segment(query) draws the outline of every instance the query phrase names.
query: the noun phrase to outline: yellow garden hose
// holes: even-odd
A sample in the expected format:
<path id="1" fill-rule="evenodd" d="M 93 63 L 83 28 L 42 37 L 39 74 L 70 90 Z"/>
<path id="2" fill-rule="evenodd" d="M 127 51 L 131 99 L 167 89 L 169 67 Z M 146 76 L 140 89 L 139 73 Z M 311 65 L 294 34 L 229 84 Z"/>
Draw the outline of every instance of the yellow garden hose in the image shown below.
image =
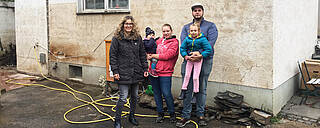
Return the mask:
<path id="1" fill-rule="evenodd" d="M 71 90 L 55 88 L 40 84 L 27 84 L 15 82 L 13 81 L 18 80 L 34 79 L 36 77 L 31 77 L 16 79 L 17 78 L 7 80 L 6 83 L 14 84 L 18 85 L 31 86 L 39 86 L 53 90 L 66 92 L 71 94 L 75 97 L 74 98 L 82 102 L 84 102 L 84 104 L 78 106 L 70 109 L 64 113 L 64 118 L 66 122 L 77 124 L 84 124 L 93 123 L 110 120 L 114 121 L 114 117 L 110 115 L 107 113 L 102 112 L 97 106 L 109 107 L 113 107 L 111 109 L 114 113 L 116 105 L 104 104 L 98 102 L 112 99 L 118 99 L 118 97 L 112 97 L 95 100 L 88 94 L 80 91 L 75 90 L 65 83 L 46 77 L 42 72 L 42 68 L 38 60 L 38 58 L 36 52 L 36 47 L 34 47 L 34 53 L 36 60 L 37 64 L 38 64 L 41 76 L 50 81 L 54 82 L 59 83 L 65 86 Z M 90 105 L 94 107 L 99 113 L 108 117 L 108 118 L 96 120 L 84 121 L 74 121 L 70 120 L 67 118 L 67 114 L 70 113 L 70 112 L 83 107 L 87 106 Z M 81 94 L 89 97 L 91 101 L 87 101 L 77 97 L 75 93 Z M 151 115 L 139 114 L 135 114 L 135 116 L 144 117 L 149 117 L 154 118 L 159 116 L 156 115 Z M 130 108 L 129 102 L 129 98 L 128 97 L 127 102 L 124 106 Z M 130 113 L 126 111 L 122 111 L 122 117 Z M 191 120 L 191 122 L 196 126 L 194 127 L 198 128 L 198 124 L 195 121 Z M 169 118 L 169 116 L 165 116 L 165 118 Z M 177 117 L 177 119 L 182 119 L 179 117 Z"/>

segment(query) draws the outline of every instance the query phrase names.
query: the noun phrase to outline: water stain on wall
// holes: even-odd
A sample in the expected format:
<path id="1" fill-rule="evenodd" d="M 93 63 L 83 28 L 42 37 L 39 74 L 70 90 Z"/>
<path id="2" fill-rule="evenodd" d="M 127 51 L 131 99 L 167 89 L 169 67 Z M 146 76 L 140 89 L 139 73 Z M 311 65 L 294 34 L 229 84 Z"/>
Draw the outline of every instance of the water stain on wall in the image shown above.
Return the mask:
<path id="1" fill-rule="evenodd" d="M 50 55 L 50 60 L 54 60 L 55 62 L 58 58 L 60 62 L 67 62 L 72 63 L 76 62 L 81 64 L 89 64 L 95 60 L 95 58 L 91 56 L 93 55 L 83 53 L 83 55 L 80 50 L 80 46 L 79 45 L 71 44 L 65 44 L 51 43 L 50 46 L 50 51 L 55 55 Z"/>

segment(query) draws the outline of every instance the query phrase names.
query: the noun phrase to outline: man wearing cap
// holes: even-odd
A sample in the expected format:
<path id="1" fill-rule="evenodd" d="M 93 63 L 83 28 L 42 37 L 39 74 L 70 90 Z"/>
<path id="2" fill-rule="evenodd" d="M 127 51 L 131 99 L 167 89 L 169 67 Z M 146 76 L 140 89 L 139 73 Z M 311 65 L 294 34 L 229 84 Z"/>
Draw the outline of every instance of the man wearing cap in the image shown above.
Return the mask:
<path id="1" fill-rule="evenodd" d="M 200 126 L 204 126 L 208 124 L 204 118 L 204 114 L 206 101 L 206 95 L 207 95 L 206 91 L 208 79 L 212 69 L 214 50 L 214 45 L 216 41 L 218 36 L 218 32 L 216 26 L 213 22 L 208 21 L 203 18 L 204 10 L 203 5 L 200 3 L 196 3 L 191 6 L 192 14 L 194 18 L 192 22 L 185 25 L 184 26 L 182 30 L 180 38 L 182 43 L 187 36 L 188 36 L 189 28 L 191 24 L 196 23 L 200 24 L 200 27 L 201 31 L 208 40 L 213 50 L 213 52 L 208 57 L 204 58 L 203 59 L 200 76 L 199 79 L 199 93 L 195 93 L 194 95 L 196 99 L 196 112 L 199 119 L 198 125 L 199 124 Z M 187 92 L 186 90 L 183 99 L 183 103 L 182 118 L 181 120 L 177 122 L 176 126 L 179 127 L 183 127 L 188 123 L 190 122 L 191 113 L 192 109 L 192 105 L 191 103 L 192 99 L 193 85 L 192 80 L 189 81 Z M 193 61 L 200 61 L 203 55 L 199 54 L 197 55 L 192 55 L 190 60 Z M 184 78 L 185 73 L 186 61 L 185 59 L 181 66 L 181 70 L 182 78 Z"/>

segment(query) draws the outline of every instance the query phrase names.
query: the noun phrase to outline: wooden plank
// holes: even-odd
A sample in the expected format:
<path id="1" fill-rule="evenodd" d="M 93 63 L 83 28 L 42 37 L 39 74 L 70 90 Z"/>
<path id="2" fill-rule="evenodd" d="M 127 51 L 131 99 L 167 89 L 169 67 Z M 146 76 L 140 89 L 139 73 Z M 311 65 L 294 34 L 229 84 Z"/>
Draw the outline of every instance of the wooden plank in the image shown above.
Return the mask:
<path id="1" fill-rule="evenodd" d="M 312 84 L 316 85 L 320 83 L 320 79 L 317 79 L 316 81 L 312 83 Z"/>
<path id="2" fill-rule="evenodd" d="M 114 82 L 114 78 L 110 76 L 109 65 L 110 67 L 109 58 L 109 52 L 111 44 L 111 40 L 105 40 L 106 48 L 106 77 L 107 81 Z"/>
<path id="3" fill-rule="evenodd" d="M 306 59 L 306 62 L 313 62 L 320 63 L 320 60 L 312 59 Z"/>
<path id="4" fill-rule="evenodd" d="M 320 63 L 317 61 L 320 61 L 320 60 L 306 60 L 306 64 L 308 69 L 309 74 L 312 80 L 313 78 L 316 79 L 318 79 L 316 78 L 320 79 Z M 306 89 L 306 86 L 311 90 L 314 90 L 314 87 L 310 85 L 314 85 L 318 87 L 320 87 L 320 84 L 315 85 L 315 84 L 309 83 L 307 83 L 307 85 L 304 84 L 303 80 L 301 78 L 301 82 L 300 89 Z M 306 70 L 303 61 L 301 64 L 302 72 L 304 76 L 305 80 L 306 80 L 310 79 L 308 78 Z M 307 82 L 309 81 L 307 81 L 305 81 Z"/>
<path id="5" fill-rule="evenodd" d="M 316 78 L 312 78 L 311 80 L 307 82 L 307 84 L 311 84 L 317 80 Z"/>

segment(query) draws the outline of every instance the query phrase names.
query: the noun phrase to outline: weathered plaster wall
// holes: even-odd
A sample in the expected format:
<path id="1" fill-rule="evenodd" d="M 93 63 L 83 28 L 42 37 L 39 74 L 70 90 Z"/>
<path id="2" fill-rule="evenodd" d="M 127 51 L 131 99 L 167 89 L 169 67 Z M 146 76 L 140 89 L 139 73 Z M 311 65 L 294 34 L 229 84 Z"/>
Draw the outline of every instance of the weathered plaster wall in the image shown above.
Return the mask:
<path id="1" fill-rule="evenodd" d="M 76 11 L 77 7 L 76 3 L 63 3 L 61 4 L 50 4 L 49 9 L 49 28 L 50 38 L 49 36 L 50 44 L 50 49 L 55 55 L 59 52 L 64 54 L 66 56 L 58 60 L 55 56 L 50 56 L 50 60 L 55 61 L 65 62 L 77 64 L 81 64 L 94 66 L 105 67 L 106 60 L 105 57 L 105 44 L 103 43 L 98 47 L 99 44 L 103 41 L 106 36 L 114 30 L 113 25 L 119 21 L 122 16 L 120 15 L 113 15 L 105 16 L 101 14 L 87 15 L 76 15 Z M 95 53 L 93 51 L 96 49 Z"/>
<path id="2" fill-rule="evenodd" d="M 10 51 L 9 45 L 11 44 L 15 44 L 15 19 L 14 2 L 0 2 L 0 39 L 0 45 L 1 45 L 3 49 L 2 51 L 7 50 L 5 51 Z M 1 52 L 1 48 L 0 51 Z M 0 54 L 1 56 L 1 53 Z"/>
<path id="3" fill-rule="evenodd" d="M 215 53 L 213 71 L 210 77 L 210 81 L 265 88 L 272 88 L 272 50 L 273 45 L 272 42 L 273 38 L 272 31 L 272 2 L 263 0 L 243 0 L 239 1 L 227 0 L 203 0 L 199 2 L 204 3 L 205 11 L 205 19 L 215 22 L 219 31 L 219 37 L 215 47 Z M 105 66 L 105 49 L 104 45 L 100 46 L 95 53 L 92 52 L 104 38 L 116 28 L 122 17 L 129 14 L 98 14 L 76 15 L 77 6 L 76 1 L 68 3 L 55 0 L 49 0 L 49 17 L 50 49 L 55 53 L 62 51 L 67 56 L 73 56 L 86 55 L 84 56 L 58 60 L 51 56 L 50 60 L 57 61 L 95 66 Z M 172 25 L 174 33 L 179 36 L 182 28 L 184 24 L 191 22 L 192 18 L 190 7 L 195 1 L 177 0 L 173 1 L 161 0 L 156 1 L 144 0 L 131 0 L 131 11 L 130 15 L 134 16 L 138 23 L 142 35 L 144 36 L 144 27 L 149 26 L 156 31 L 156 36 L 161 36 L 161 27 L 164 23 L 168 23 Z M 183 59 L 180 57 L 176 66 L 174 76 L 180 76 L 180 66 Z M 106 39 L 111 39 L 111 35 L 110 37 Z"/>
<path id="4" fill-rule="evenodd" d="M 318 33 L 317 33 L 319 37 L 320 35 L 320 18 L 319 20 L 320 16 L 320 0 L 318 0 Z"/>
<path id="5" fill-rule="evenodd" d="M 47 28 L 47 16 L 46 1 L 44 0 L 38 1 L 40 0 L 20 0 L 15 2 L 15 17 L 16 23 L 15 27 L 16 31 L 16 39 L 17 61 L 17 70 L 30 73 L 39 74 L 40 72 L 39 67 L 35 59 L 34 51 L 33 47 L 38 43 L 40 47 L 36 48 L 38 58 L 40 53 L 46 54 L 46 62 L 48 62 L 48 52 L 44 49 L 48 49 Z M 43 73 L 46 74 L 48 73 L 47 63 L 41 65 Z"/>
<path id="6" fill-rule="evenodd" d="M 298 73 L 297 61 L 302 60 L 307 58 L 311 58 L 311 56 L 314 51 L 314 46 L 316 43 L 317 36 L 318 14 L 318 0 L 309 0 L 308 2 L 297 0 L 274 0 L 273 5 L 274 9 L 273 12 L 274 16 L 273 25 L 274 32 L 273 63 L 273 88 L 275 88 L 282 84 L 290 78 L 294 76 Z"/>
<path id="7" fill-rule="evenodd" d="M 273 48 L 272 39 L 272 0 L 242 0 L 238 1 L 228 0 L 222 0 L 220 1 L 214 2 L 213 7 L 211 12 L 214 12 L 214 15 L 210 15 L 206 17 L 214 19 L 220 31 L 218 41 L 215 47 L 216 53 L 214 59 L 213 72 L 210 79 L 219 82 L 263 88 L 271 88 L 272 84 L 272 46 Z"/>

